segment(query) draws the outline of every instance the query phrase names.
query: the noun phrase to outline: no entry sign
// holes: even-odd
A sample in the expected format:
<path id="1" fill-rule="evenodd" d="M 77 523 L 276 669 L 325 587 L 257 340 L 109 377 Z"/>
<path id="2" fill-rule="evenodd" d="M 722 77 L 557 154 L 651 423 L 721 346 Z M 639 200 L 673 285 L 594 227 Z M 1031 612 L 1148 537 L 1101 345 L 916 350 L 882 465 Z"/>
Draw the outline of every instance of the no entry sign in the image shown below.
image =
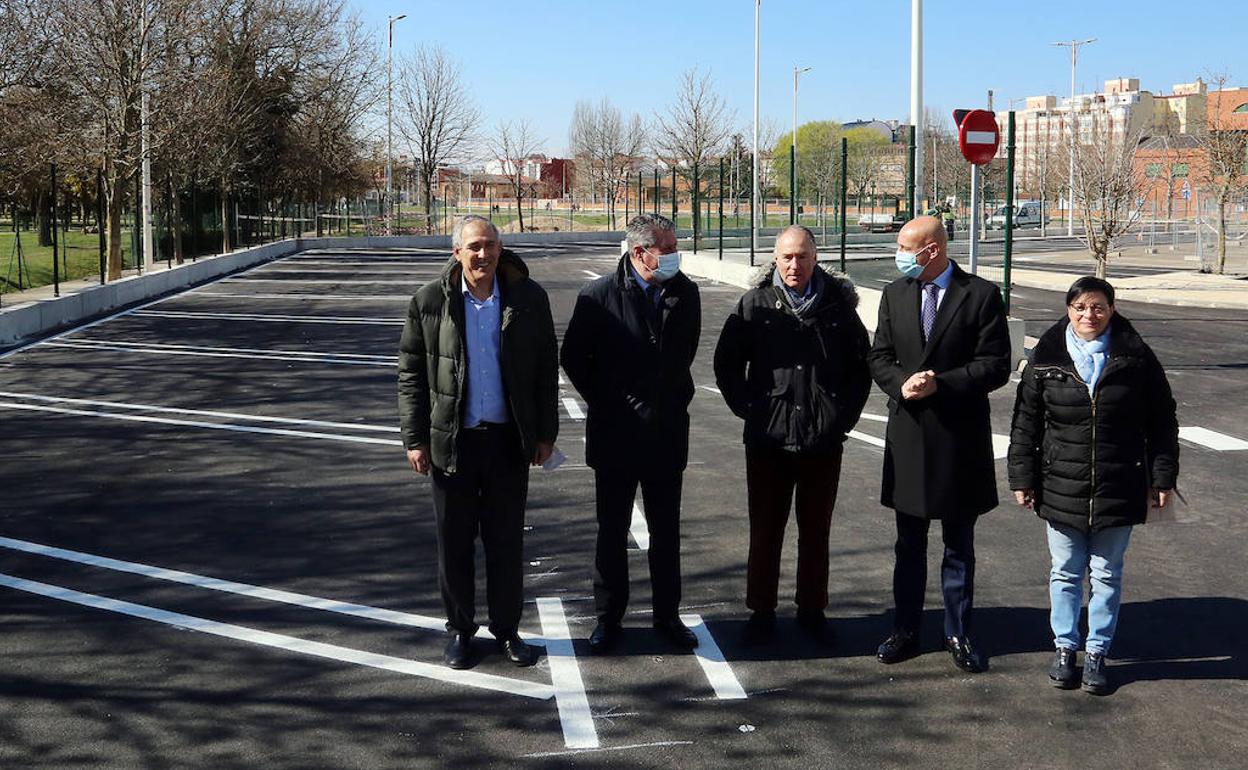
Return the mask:
<path id="1" fill-rule="evenodd" d="M 980 109 L 973 110 L 954 110 L 954 118 L 959 130 L 959 147 L 964 157 L 972 164 L 982 165 L 991 161 L 996 155 L 1000 140 L 1000 134 L 994 113 Z"/>

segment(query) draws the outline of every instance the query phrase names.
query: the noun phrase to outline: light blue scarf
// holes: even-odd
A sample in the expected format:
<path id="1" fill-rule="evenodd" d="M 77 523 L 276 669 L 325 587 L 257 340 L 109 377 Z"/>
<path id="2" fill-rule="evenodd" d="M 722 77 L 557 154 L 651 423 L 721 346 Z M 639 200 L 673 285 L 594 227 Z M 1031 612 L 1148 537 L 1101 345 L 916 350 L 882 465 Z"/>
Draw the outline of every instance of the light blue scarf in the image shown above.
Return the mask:
<path id="1" fill-rule="evenodd" d="M 1098 380 L 1103 370 L 1107 357 L 1110 332 L 1110 326 L 1098 337 L 1090 341 L 1085 341 L 1074 332 L 1073 325 L 1068 325 L 1066 331 L 1066 347 L 1079 375 L 1087 384 L 1089 395 L 1093 394 Z"/>

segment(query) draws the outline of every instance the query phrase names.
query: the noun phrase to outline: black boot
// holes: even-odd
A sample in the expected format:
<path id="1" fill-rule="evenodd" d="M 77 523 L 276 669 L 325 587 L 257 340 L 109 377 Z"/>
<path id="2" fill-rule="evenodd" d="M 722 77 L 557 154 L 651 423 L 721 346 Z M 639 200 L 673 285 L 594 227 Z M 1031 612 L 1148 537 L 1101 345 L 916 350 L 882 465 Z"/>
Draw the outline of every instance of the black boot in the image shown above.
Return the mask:
<path id="1" fill-rule="evenodd" d="M 1076 655 L 1075 650 L 1063 647 L 1058 647 L 1048 673 L 1050 682 L 1055 687 L 1062 689 L 1074 689 L 1078 683 L 1078 678 L 1076 668 Z"/>

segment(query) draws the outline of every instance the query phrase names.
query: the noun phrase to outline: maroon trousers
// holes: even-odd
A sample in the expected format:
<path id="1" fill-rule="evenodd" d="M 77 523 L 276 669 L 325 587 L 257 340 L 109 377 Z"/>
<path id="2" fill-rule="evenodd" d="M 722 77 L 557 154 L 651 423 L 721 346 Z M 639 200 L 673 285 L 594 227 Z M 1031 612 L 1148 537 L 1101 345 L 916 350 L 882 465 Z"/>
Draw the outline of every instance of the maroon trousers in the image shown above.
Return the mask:
<path id="1" fill-rule="evenodd" d="M 828 605 L 829 545 L 830 524 L 838 490 L 843 448 L 839 445 L 829 451 L 809 454 L 798 454 L 777 449 L 746 447 L 746 462 L 750 531 L 746 605 L 752 611 L 776 609 L 780 566 L 785 531 L 791 507 L 795 507 L 798 533 L 797 582 L 795 601 L 799 609 L 821 611 Z"/>

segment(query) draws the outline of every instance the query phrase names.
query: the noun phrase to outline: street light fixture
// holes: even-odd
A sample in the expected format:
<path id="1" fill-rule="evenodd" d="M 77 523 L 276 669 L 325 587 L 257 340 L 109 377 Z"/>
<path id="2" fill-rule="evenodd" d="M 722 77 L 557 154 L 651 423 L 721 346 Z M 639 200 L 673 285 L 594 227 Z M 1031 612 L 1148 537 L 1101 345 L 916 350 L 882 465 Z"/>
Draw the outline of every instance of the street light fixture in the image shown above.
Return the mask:
<path id="1" fill-rule="evenodd" d="M 393 205 L 392 130 L 392 63 L 393 31 L 394 23 L 407 17 L 405 13 L 397 16 L 388 17 L 387 79 L 387 142 L 386 165 L 386 187 L 385 218 L 387 235 L 393 235 L 392 214 Z"/>
<path id="2" fill-rule="evenodd" d="M 797 97 L 800 74 L 813 70 L 809 66 L 801 68 L 795 66 L 793 72 L 793 132 L 791 146 L 790 171 L 791 179 L 790 202 L 790 224 L 795 224 L 797 220 L 797 193 L 798 189 L 797 178 L 797 140 L 796 136 L 797 128 Z"/>
<path id="3" fill-rule="evenodd" d="M 1071 136 L 1068 189 L 1067 216 L 1067 237 L 1074 237 L 1074 195 L 1075 173 L 1076 132 L 1075 119 L 1075 100 L 1076 78 L 1077 55 L 1079 47 L 1095 42 L 1098 38 L 1090 38 L 1082 40 L 1061 41 L 1051 44 L 1058 47 L 1069 47 L 1071 56 L 1070 130 Z"/>

